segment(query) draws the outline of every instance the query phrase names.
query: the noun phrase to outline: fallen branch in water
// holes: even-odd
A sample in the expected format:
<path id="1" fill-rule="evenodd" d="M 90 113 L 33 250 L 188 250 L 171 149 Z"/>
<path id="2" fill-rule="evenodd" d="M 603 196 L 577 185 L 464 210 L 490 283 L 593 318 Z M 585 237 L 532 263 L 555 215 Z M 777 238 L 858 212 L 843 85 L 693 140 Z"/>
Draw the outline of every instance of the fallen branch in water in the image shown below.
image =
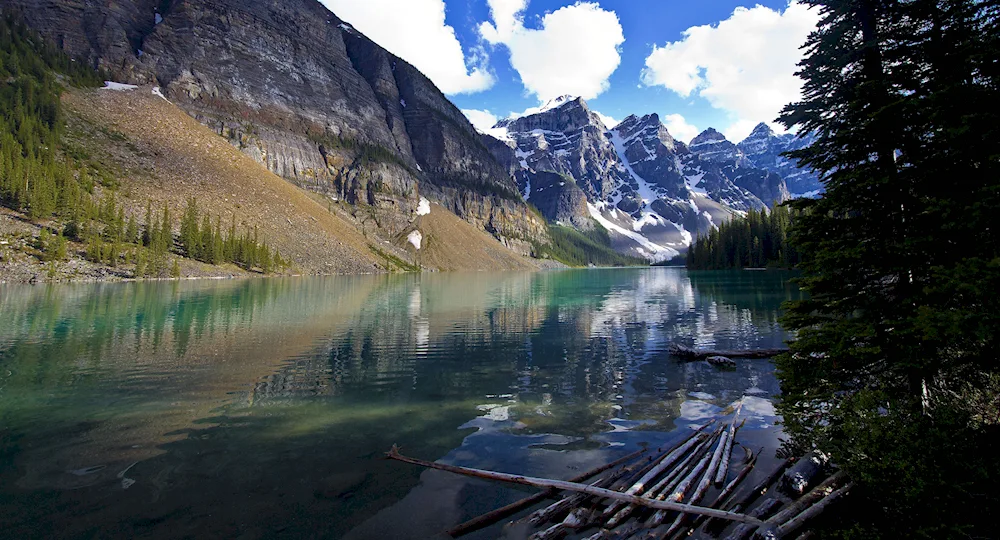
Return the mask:
<path id="1" fill-rule="evenodd" d="M 760 526 L 764 522 L 760 519 L 742 514 L 668 501 L 659 501 L 588 485 L 570 482 L 503 473 L 443 464 L 403 456 L 398 451 L 398 447 L 394 445 L 386 454 L 388 458 L 425 467 L 432 468 L 469 476 L 543 488 L 552 488 L 569 491 L 574 491 L 605 498 L 618 500 L 628 503 L 657 509 L 704 515 L 721 519 Z"/>
<path id="2" fill-rule="evenodd" d="M 770 358 L 789 351 L 789 348 L 762 349 L 750 350 L 704 350 L 696 349 L 673 343 L 671 343 L 668 348 L 669 353 L 677 359 L 686 361 L 695 360 L 703 360 L 715 356 L 719 356 L 731 358 L 744 358 L 757 359 Z"/>
<path id="3" fill-rule="evenodd" d="M 445 534 L 454 538 L 480 529 L 490 525 L 523 509 L 527 508 L 544 499 L 555 495 L 560 491 L 553 489 L 549 489 L 530 496 L 467 521 L 448 530 Z M 616 460 L 583 473 L 567 480 L 573 482 L 581 482 L 617 466 L 632 461 L 648 450 L 641 449 Z"/>

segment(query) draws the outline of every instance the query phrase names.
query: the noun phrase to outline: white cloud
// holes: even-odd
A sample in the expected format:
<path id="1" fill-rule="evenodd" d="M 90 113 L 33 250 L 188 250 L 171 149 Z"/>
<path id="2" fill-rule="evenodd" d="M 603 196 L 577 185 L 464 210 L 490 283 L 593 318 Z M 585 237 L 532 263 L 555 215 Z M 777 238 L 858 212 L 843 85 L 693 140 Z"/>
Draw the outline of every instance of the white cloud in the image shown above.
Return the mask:
<path id="1" fill-rule="evenodd" d="M 527 92 L 534 95 L 542 102 L 566 94 L 592 99 L 609 88 L 608 79 L 621 62 L 619 47 L 625 40 L 620 22 L 615 12 L 601 9 L 597 3 L 579 2 L 544 15 L 541 19 L 539 28 L 525 28 L 523 14 L 529 0 L 488 0 L 493 21 L 480 24 L 480 33 L 486 41 L 494 45 L 504 45 L 509 49 L 511 66 L 517 71 Z"/>
<path id="2" fill-rule="evenodd" d="M 597 111 L 592 111 L 599 117 L 607 128 L 612 128 L 618 125 L 620 121 L 610 116 L 605 115 Z"/>
<path id="3" fill-rule="evenodd" d="M 747 119 L 739 119 L 721 131 L 726 138 L 732 142 L 738 143 L 747 137 L 760 122 Z M 776 132 L 784 132 L 783 126 L 768 122 Z"/>
<path id="4" fill-rule="evenodd" d="M 412 64 L 427 76 L 446 94 L 472 93 L 488 89 L 495 83 L 495 78 L 488 68 L 488 59 L 484 51 L 475 49 L 467 59 L 453 28 L 445 23 L 445 0 L 320 0 L 340 18 L 383 47 Z"/>
<path id="5" fill-rule="evenodd" d="M 497 123 L 498 118 L 488 110 L 462 109 L 462 113 L 466 116 L 475 128 L 482 133 L 486 133 Z"/>
<path id="6" fill-rule="evenodd" d="M 641 81 L 648 86 L 662 85 L 685 98 L 693 94 L 706 98 L 713 107 L 728 111 L 736 120 L 725 131 L 730 140 L 739 140 L 749 134 L 754 125 L 762 121 L 772 122 L 786 104 L 800 98 L 802 81 L 794 75 L 803 53 L 799 48 L 816 25 L 819 17 L 816 11 L 792 1 L 782 13 L 759 5 L 753 8 L 738 7 L 730 17 L 714 26 L 709 25 L 692 27 L 683 32 L 683 40 L 656 47 L 646 59 Z"/>
<path id="7" fill-rule="evenodd" d="M 701 132 L 693 125 L 689 124 L 683 116 L 679 114 L 671 114 L 663 117 L 663 122 L 669 132 L 674 138 L 687 144 Z"/>

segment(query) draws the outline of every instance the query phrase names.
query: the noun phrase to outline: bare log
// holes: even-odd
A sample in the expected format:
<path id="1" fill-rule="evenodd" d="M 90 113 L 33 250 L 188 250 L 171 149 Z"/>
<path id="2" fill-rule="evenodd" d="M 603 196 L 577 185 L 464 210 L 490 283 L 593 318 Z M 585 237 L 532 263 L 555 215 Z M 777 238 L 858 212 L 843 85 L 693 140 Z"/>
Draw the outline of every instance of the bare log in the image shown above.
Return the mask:
<path id="1" fill-rule="evenodd" d="M 783 500 L 773 497 L 765 500 L 752 511 L 749 514 L 757 518 L 765 518 L 771 514 L 783 504 Z M 741 524 L 725 537 L 725 540 L 743 540 L 754 531 L 754 527 L 746 524 Z"/>
<path id="2" fill-rule="evenodd" d="M 732 434 L 730 430 L 724 430 L 719 443 L 713 455 L 706 472 L 710 482 L 713 480 L 719 471 L 724 455 Z"/>
<path id="3" fill-rule="evenodd" d="M 713 424 L 717 420 L 713 419 L 698 428 L 692 433 L 686 436 L 674 446 L 672 450 L 666 455 L 653 467 L 648 471 L 634 484 L 625 492 L 632 495 L 638 495 L 646 492 L 646 485 L 660 475 L 663 471 L 672 466 L 695 445 L 700 443 L 701 438 L 700 435 L 704 429 Z M 619 511 L 624 505 L 620 503 L 612 503 L 604 512 L 604 516 L 609 516 Z"/>
<path id="4" fill-rule="evenodd" d="M 696 489 L 687 502 L 689 504 L 698 504 L 709 488 L 712 484 L 714 474 L 711 464 L 704 474 Z M 687 522 L 690 517 L 688 514 L 679 514 L 663 536 L 664 538 L 668 538 L 676 532 Z M 724 432 L 721 439 L 726 439 L 728 432 Z M 724 441 L 720 439 L 719 448 L 723 447 Z"/>
<path id="5" fill-rule="evenodd" d="M 671 343 L 668 348 L 670 355 L 678 359 L 687 361 L 698 360 L 703 360 L 713 356 L 719 356 L 731 358 L 743 358 L 754 359 L 771 358 L 775 356 L 790 351 L 786 348 L 747 350 L 700 350 L 673 343 Z"/>
<path id="6" fill-rule="evenodd" d="M 680 502 L 689 490 L 690 490 L 696 479 L 705 472 L 715 453 L 707 454 L 697 463 L 692 471 L 675 488 L 668 498 Z"/>
<path id="7" fill-rule="evenodd" d="M 675 485 L 670 493 L 666 498 L 676 502 L 680 502 L 698 478 L 705 473 L 708 466 L 714 454 L 708 451 L 711 447 L 710 443 L 704 454 L 685 477 L 681 481 Z M 652 527 L 661 524 L 664 520 L 667 514 L 666 510 L 660 509 L 646 523 L 647 527 Z M 657 500 L 664 500 L 663 494 L 657 498 Z M 715 434 L 719 435 L 720 431 Z"/>
<path id="8" fill-rule="evenodd" d="M 701 430 L 715 421 L 712 420 L 678 441 L 672 448 L 661 452 L 649 458 L 646 464 L 638 463 L 630 465 L 604 478 L 600 479 L 590 484 L 597 487 L 608 488 L 617 491 L 621 491 L 627 486 L 631 486 L 635 480 L 643 475 L 664 457 L 677 448 L 699 434 Z M 574 508 L 585 501 L 589 496 L 577 493 L 566 497 L 547 507 L 537 511 L 530 516 L 529 521 L 535 525 L 539 525 L 562 513 Z"/>
<path id="9" fill-rule="evenodd" d="M 677 466 L 661 480 L 642 495 L 648 498 L 656 498 L 663 501 L 664 496 L 659 496 L 662 492 L 673 488 L 675 484 L 685 472 L 691 462 L 698 458 L 710 447 L 715 435 L 707 438 Z M 615 513 L 606 523 L 606 528 L 611 529 L 624 521 L 637 507 L 620 503 L 616 503 L 605 509 L 604 516 Z"/>
<path id="10" fill-rule="evenodd" d="M 756 533 L 760 536 L 766 536 L 767 531 L 774 528 L 796 516 L 807 508 L 831 493 L 837 485 L 846 479 L 846 474 L 842 471 L 838 471 L 807 493 L 767 520 Z"/>
<path id="11" fill-rule="evenodd" d="M 768 488 L 778 479 L 785 470 L 795 462 L 795 458 L 788 458 L 781 464 L 766 478 L 761 481 L 748 491 L 744 493 L 742 497 L 734 504 L 728 508 L 746 508 L 761 495 L 767 492 Z"/>
<path id="12" fill-rule="evenodd" d="M 532 524 L 537 525 L 548 521 L 554 517 L 572 509 L 586 500 L 589 496 L 575 492 L 574 494 L 566 497 L 545 508 L 536 511 L 528 518 Z M 619 479 L 627 475 L 632 471 L 632 467 L 627 467 L 599 479 L 590 484 L 591 486 L 606 488 L 613 485 Z"/>
<path id="13" fill-rule="evenodd" d="M 717 495 L 715 500 L 708 506 L 714 508 L 720 508 L 730 501 L 727 501 L 735 491 L 738 486 L 749 474 L 755 466 L 758 457 L 763 448 L 755 454 L 751 452 L 750 458 L 736 477 L 728 483 L 722 491 Z M 692 529 L 699 527 L 704 522 L 710 521 L 711 518 L 706 518 L 700 515 L 691 526 Z"/>
<path id="14" fill-rule="evenodd" d="M 544 530 L 531 535 L 530 540 L 548 540 L 561 537 L 569 531 L 586 527 L 591 521 L 594 510 L 589 508 L 576 508 L 567 515 L 563 521 Z"/>
<path id="15" fill-rule="evenodd" d="M 469 520 L 448 530 L 445 534 L 454 538 L 483 528 L 533 505 L 546 498 L 555 496 L 559 491 L 550 489 L 530 496 Z M 630 462 L 649 450 L 641 449 L 630 454 L 571 478 L 567 481 L 576 482 L 582 482 L 591 477 L 595 476 L 620 465 Z"/>
<path id="16" fill-rule="evenodd" d="M 696 504 L 700 502 L 712 484 L 716 472 L 710 464 L 695 491 L 687 502 L 690 504 Z M 735 435 L 736 418 L 741 410 L 742 402 L 734 415 L 729 432 L 724 432 L 719 443 L 719 448 L 729 447 L 730 452 L 732 439 Z M 687 523 L 691 520 L 691 516 L 687 514 L 679 514 L 663 536 L 665 538 L 669 538 L 683 527 Z M 713 462 L 717 459 L 713 456 Z M 709 507 L 715 507 L 714 504 Z"/>
<path id="17" fill-rule="evenodd" d="M 401 455 L 398 451 L 398 447 L 394 446 L 386 455 L 388 458 L 425 467 L 432 468 L 469 476 L 542 488 L 552 488 L 569 491 L 574 491 L 604 498 L 612 499 L 647 507 L 709 516 L 742 523 L 747 523 L 757 526 L 763 523 L 760 519 L 736 513 L 668 501 L 657 501 L 593 486 L 577 483 L 496 472 L 431 462 Z"/>
<path id="18" fill-rule="evenodd" d="M 715 485 L 720 486 L 724 483 L 728 472 L 729 462 L 731 461 L 732 447 L 737 430 L 736 423 L 737 418 L 741 412 L 744 401 L 741 399 L 740 403 L 735 412 L 725 442 L 721 459 L 714 470 L 716 471 L 714 481 Z"/>
<path id="19" fill-rule="evenodd" d="M 850 491 L 854 484 L 849 483 L 844 486 L 831 493 L 795 517 L 776 528 L 774 538 L 782 538 L 790 534 L 799 528 L 807 521 L 822 513 L 829 505 Z"/>
<path id="20" fill-rule="evenodd" d="M 713 420 L 700 427 L 692 434 L 687 437 L 685 442 L 677 446 L 655 466 L 651 469 L 637 482 L 630 489 L 625 492 L 630 495 L 637 495 L 644 492 L 648 483 L 656 478 L 664 471 L 675 464 L 685 454 L 700 441 L 695 437 L 716 420 Z"/>

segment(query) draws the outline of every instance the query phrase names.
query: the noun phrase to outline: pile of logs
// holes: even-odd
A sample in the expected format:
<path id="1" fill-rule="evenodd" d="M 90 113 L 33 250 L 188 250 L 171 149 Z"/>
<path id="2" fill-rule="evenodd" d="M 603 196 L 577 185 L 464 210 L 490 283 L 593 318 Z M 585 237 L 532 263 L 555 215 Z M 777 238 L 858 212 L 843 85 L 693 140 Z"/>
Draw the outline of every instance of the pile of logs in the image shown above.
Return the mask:
<path id="1" fill-rule="evenodd" d="M 557 499 L 518 521 L 533 528 L 532 539 L 544 540 L 569 536 L 592 539 L 661 538 L 719 538 L 734 539 L 757 538 L 776 539 L 789 537 L 852 487 L 841 472 L 825 475 L 829 467 L 819 454 L 785 460 L 758 483 L 749 487 L 742 484 L 756 465 L 760 454 L 744 448 L 744 459 L 732 456 L 740 426 L 738 408 L 731 420 L 711 429 L 718 421 L 712 420 L 666 448 L 644 449 L 566 481 L 516 475 L 429 462 L 401 455 L 395 446 L 385 455 L 392 459 L 469 476 L 536 487 L 544 490 L 525 499 L 483 515 L 447 531 L 448 536 L 457 537 L 489 525 L 549 499 Z"/>

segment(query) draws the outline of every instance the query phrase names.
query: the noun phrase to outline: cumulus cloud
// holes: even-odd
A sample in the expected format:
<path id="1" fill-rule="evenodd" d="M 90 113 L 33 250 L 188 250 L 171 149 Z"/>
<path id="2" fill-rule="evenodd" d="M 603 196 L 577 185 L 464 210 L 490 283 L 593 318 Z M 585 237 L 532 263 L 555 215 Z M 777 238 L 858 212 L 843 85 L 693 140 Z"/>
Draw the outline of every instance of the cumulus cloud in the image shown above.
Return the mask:
<path id="1" fill-rule="evenodd" d="M 593 111 L 602 121 L 607 128 L 612 128 L 618 125 L 620 121 L 610 116 L 602 114 L 598 111 Z"/>
<path id="2" fill-rule="evenodd" d="M 654 47 L 647 59 L 641 77 L 646 86 L 663 86 L 684 97 L 697 95 L 707 99 L 712 106 L 729 112 L 737 120 L 724 131 L 728 137 L 738 140 L 749 134 L 754 125 L 762 121 L 773 122 L 785 104 L 800 99 L 802 81 L 794 75 L 802 55 L 800 48 L 819 20 L 817 12 L 800 3 L 791 2 L 784 11 L 777 11 L 758 5 L 753 8 L 738 7 L 729 18 L 714 25 L 692 27 L 683 32 L 681 40 Z"/>
<path id="3" fill-rule="evenodd" d="M 517 71 L 527 92 L 534 95 L 542 102 L 566 94 L 592 99 L 608 89 L 608 79 L 621 62 L 619 47 L 625 40 L 620 22 L 615 12 L 601 9 L 597 3 L 579 2 L 544 15 L 541 19 L 539 28 L 525 28 L 524 13 L 529 0 L 489 0 L 492 22 L 483 22 L 479 28 L 481 36 L 490 44 L 506 46 L 509 51 L 511 66 Z"/>
<path id="4" fill-rule="evenodd" d="M 670 114 L 662 118 L 664 124 L 667 128 L 669 133 L 677 140 L 684 142 L 686 145 L 701 132 L 693 125 L 689 124 L 683 116 L 679 114 Z"/>
<path id="5" fill-rule="evenodd" d="M 498 117 L 487 110 L 466 109 L 462 109 L 462 112 L 477 130 L 483 133 L 487 133 L 498 121 Z"/>
<path id="6" fill-rule="evenodd" d="M 428 77 L 446 94 L 472 93 L 485 90 L 493 86 L 495 79 L 488 66 L 488 57 L 482 49 L 474 50 L 467 56 L 456 36 L 454 29 L 445 22 L 445 0 L 320 0 L 340 18 L 349 23 L 362 33 L 394 54 L 412 64 Z"/>

